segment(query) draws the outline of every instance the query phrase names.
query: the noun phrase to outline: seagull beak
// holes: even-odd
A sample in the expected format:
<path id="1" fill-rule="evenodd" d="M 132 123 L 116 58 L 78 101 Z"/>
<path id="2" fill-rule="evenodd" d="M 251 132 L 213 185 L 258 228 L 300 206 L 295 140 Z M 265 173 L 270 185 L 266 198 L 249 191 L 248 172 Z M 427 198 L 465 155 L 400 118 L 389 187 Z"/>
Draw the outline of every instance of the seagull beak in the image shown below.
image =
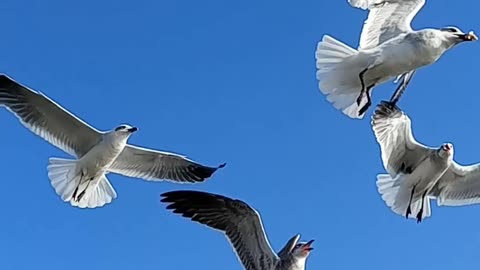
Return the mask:
<path id="1" fill-rule="evenodd" d="M 314 241 L 315 240 L 311 240 L 305 244 L 303 248 L 305 250 L 310 251 L 314 249 L 315 248 L 311 247 L 311 245 Z"/>
<path id="2" fill-rule="evenodd" d="M 138 131 L 137 130 L 139 129 L 137 127 L 133 127 L 127 130 L 131 133 Z"/>
<path id="3" fill-rule="evenodd" d="M 478 40 L 478 38 L 474 33 L 473 31 L 468 32 L 470 33 L 459 35 L 459 38 L 463 40 L 464 41 L 474 41 Z"/>

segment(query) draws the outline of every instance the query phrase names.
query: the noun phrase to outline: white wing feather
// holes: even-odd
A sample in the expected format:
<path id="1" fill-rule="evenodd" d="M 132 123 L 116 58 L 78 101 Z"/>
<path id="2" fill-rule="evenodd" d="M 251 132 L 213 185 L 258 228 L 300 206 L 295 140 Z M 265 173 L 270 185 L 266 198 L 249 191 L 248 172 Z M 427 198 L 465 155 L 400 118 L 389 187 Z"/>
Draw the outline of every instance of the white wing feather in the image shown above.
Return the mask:
<path id="1" fill-rule="evenodd" d="M 349 0 L 349 3 L 354 7 L 365 9 L 369 9 L 369 14 L 364 24 L 361 35 L 359 49 L 363 50 L 375 47 L 403 33 L 411 31 L 411 22 L 420 9 L 424 6 L 426 0 Z"/>
<path id="2" fill-rule="evenodd" d="M 416 167 L 433 149 L 418 143 L 413 136 L 411 128 L 411 122 L 409 117 L 401 111 L 398 107 L 392 108 L 382 102 L 375 112 L 372 118 L 372 125 L 375 136 L 380 146 L 382 159 L 385 168 L 394 179 L 400 173 L 411 173 Z"/>
<path id="3" fill-rule="evenodd" d="M 151 180 L 155 181 L 166 180 L 171 180 L 177 182 L 188 182 L 192 183 L 197 182 L 201 182 L 210 177 L 217 169 L 222 168 L 225 164 L 215 167 L 208 167 L 177 154 L 149 149 L 132 145 L 127 145 L 109 169 L 108 171 L 132 177 L 141 178 L 145 180 Z"/>
<path id="4" fill-rule="evenodd" d="M 44 95 L 28 88 L 22 85 L 5 75 L 0 75 L 0 106 L 4 106 L 19 118 L 20 122 L 34 133 L 60 149 L 76 157 L 81 157 L 96 144 L 101 140 L 101 133 L 63 108 L 58 104 Z"/>
<path id="5" fill-rule="evenodd" d="M 432 190 L 431 195 L 437 197 L 437 205 L 458 206 L 480 203 L 480 164 L 465 166 L 460 165 L 453 161 L 452 164 L 445 174 L 441 177 Z"/>

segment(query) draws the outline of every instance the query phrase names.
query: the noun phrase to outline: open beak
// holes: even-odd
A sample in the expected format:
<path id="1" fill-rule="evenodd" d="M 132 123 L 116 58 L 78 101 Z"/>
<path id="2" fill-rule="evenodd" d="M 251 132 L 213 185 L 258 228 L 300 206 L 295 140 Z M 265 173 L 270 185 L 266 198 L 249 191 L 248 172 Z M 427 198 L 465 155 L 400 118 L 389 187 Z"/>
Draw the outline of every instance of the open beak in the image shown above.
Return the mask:
<path id="1" fill-rule="evenodd" d="M 315 240 L 310 240 L 310 241 L 306 243 L 303 247 L 304 250 L 310 251 L 314 249 L 315 248 L 311 247 L 311 245 L 314 241 Z"/>
<path id="2" fill-rule="evenodd" d="M 137 130 L 139 129 L 137 127 L 133 127 L 127 130 L 131 133 L 138 131 Z"/>
<path id="3" fill-rule="evenodd" d="M 459 35 L 459 38 L 465 41 L 474 41 L 478 40 L 478 38 L 474 33 L 473 31 L 468 32 L 470 33 Z"/>

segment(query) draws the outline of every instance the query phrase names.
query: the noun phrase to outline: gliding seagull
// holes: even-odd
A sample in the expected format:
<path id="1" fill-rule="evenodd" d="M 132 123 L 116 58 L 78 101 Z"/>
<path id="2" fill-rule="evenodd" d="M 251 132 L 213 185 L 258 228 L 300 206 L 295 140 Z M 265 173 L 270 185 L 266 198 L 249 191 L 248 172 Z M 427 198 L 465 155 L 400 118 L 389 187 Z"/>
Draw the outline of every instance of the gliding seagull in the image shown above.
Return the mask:
<path id="1" fill-rule="evenodd" d="M 68 201 L 71 205 L 83 208 L 97 208 L 110 202 L 118 196 L 106 177 L 109 172 L 156 181 L 165 179 L 177 182 L 202 182 L 225 164 L 215 167 L 207 167 L 179 155 L 172 153 L 158 151 L 127 144 L 128 137 L 138 129 L 127 125 L 121 125 L 110 131 L 104 132 L 98 131 L 70 113 L 50 99 L 42 94 L 21 85 L 5 75 L 0 75 L 0 105 L 5 107 L 19 118 L 22 124 L 28 128 L 34 133 L 64 151 L 79 159 L 76 160 L 49 158 L 48 173 L 52 186 L 63 201 Z"/>
<path id="2" fill-rule="evenodd" d="M 258 212 L 243 201 L 229 198 L 219 195 L 204 192 L 194 191 L 173 191 L 162 194 L 162 202 L 168 203 L 167 209 L 171 209 L 175 213 L 180 214 L 185 217 L 225 233 L 230 242 L 233 246 L 239 259 L 246 270 L 304 270 L 307 257 L 313 249 L 311 246 L 314 240 L 304 243 L 299 241 L 300 236 L 298 234 L 290 239 L 282 250 L 277 254 L 272 250 L 267 238 Z"/>
<path id="3" fill-rule="evenodd" d="M 452 143 L 445 143 L 437 148 L 431 148 L 417 142 L 412 134 L 410 118 L 397 107 L 383 101 L 378 107 L 372 118 L 372 126 L 377 140 L 380 145 L 383 164 L 389 174 L 381 174 L 377 176 L 377 184 L 378 190 L 386 204 L 397 214 L 410 218 L 416 218 L 418 223 L 431 215 L 430 199 L 436 199 L 438 205 L 457 206 L 480 203 L 480 164 L 465 166 L 460 165 L 453 161 L 454 150 Z"/>
<path id="4" fill-rule="evenodd" d="M 436 62 L 447 50 L 464 41 L 473 41 L 478 39 L 473 32 L 465 34 L 456 27 L 447 27 L 439 29 L 426 29 L 415 31 L 410 26 L 411 21 L 424 4 L 426 0 L 348 0 L 352 6 L 369 10 L 369 15 L 363 27 L 358 51 L 327 35 L 318 43 L 316 54 L 317 77 L 320 90 L 335 107 L 351 118 L 362 118 L 371 104 L 371 91 L 373 87 L 381 84 L 395 77 L 403 78 L 406 85 L 416 69 Z"/>

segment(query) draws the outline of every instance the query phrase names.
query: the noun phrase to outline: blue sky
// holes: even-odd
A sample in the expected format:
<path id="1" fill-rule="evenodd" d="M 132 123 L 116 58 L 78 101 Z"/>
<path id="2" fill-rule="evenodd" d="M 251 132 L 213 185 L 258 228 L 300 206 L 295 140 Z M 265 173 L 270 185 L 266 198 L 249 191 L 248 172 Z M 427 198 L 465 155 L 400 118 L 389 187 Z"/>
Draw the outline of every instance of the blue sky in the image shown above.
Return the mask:
<path id="1" fill-rule="evenodd" d="M 129 141 L 136 144 L 181 153 L 208 165 L 229 164 L 206 183 L 198 185 L 178 185 L 167 183 L 151 183 L 116 175 L 108 176 L 119 196 L 111 205 L 93 210 L 81 210 L 61 201 L 50 186 L 46 169 L 48 157 L 69 157 L 29 132 L 7 111 L 0 111 L 2 129 L 0 199 L 3 220 L 0 224 L 0 269 L 126 269 L 242 269 L 228 243 L 221 234 L 165 211 L 158 198 L 162 192 L 179 189 L 198 189 L 242 199 L 259 210 L 273 247 L 278 251 L 293 234 L 301 233 L 304 239 L 315 239 L 315 249 L 308 262 L 308 269 L 468 269 L 478 265 L 478 250 L 480 246 L 480 207 L 439 208 L 433 205 L 433 217 L 418 225 L 392 213 L 376 192 L 375 175 L 384 172 L 369 120 L 349 120 L 328 104 L 317 88 L 314 54 L 316 44 L 324 34 L 330 34 L 356 48 L 362 23 L 368 13 L 350 7 L 346 1 L 219 1 L 100 1 L 19 1 L 7 0 L 2 3 L 0 55 L 0 69 L 20 82 L 46 94 L 95 127 L 106 130 L 125 122 L 141 128 Z M 447 140 L 455 144 L 457 162 L 464 164 L 479 162 L 478 91 L 479 43 L 460 44 L 434 65 L 419 71 L 399 104 L 412 118 L 414 133 L 419 141 L 435 146 Z M 440 1 L 429 1 L 412 23 L 415 28 L 457 25 L 466 32 L 479 25 L 478 2 L 463 0 L 454 8 Z M 395 86 L 390 83 L 374 90 L 373 102 L 389 98 Z"/>

